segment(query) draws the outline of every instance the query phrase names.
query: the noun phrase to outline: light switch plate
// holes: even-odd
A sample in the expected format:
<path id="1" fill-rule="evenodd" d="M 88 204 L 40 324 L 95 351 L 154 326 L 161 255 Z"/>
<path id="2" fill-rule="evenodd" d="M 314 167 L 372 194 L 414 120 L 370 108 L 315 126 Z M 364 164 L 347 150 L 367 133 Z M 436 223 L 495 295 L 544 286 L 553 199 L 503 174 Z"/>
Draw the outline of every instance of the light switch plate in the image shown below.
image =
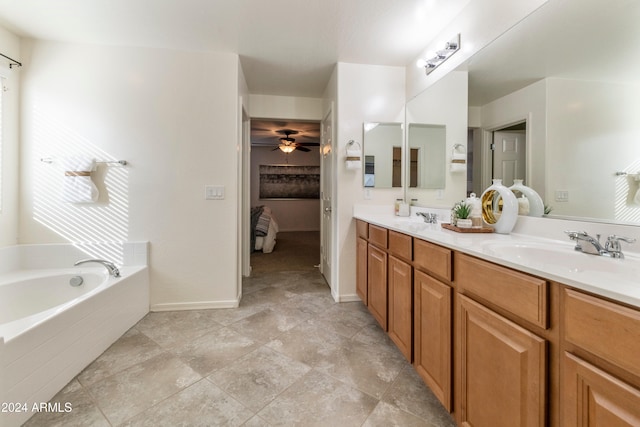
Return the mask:
<path id="1" fill-rule="evenodd" d="M 225 187 L 221 185 L 205 185 L 205 200 L 223 200 L 225 197 Z"/>

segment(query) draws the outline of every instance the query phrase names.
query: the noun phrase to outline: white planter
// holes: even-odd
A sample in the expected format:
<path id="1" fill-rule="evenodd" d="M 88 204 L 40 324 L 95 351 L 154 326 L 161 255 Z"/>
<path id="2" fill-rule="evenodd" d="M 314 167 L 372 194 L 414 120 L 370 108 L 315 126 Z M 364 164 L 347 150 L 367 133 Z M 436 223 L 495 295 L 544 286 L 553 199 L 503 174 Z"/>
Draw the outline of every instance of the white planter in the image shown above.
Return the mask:
<path id="1" fill-rule="evenodd" d="M 472 226 L 472 221 L 469 217 L 468 219 L 457 219 L 457 224 L 456 222 L 457 227 L 462 228 L 471 228 Z"/>

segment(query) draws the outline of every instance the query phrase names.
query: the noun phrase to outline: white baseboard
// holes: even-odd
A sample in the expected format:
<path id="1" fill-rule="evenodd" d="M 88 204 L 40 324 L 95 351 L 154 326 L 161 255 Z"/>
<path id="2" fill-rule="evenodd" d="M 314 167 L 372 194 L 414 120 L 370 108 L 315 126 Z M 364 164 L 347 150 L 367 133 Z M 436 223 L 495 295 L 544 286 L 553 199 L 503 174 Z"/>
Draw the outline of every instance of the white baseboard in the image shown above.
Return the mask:
<path id="1" fill-rule="evenodd" d="M 183 302 L 185 303 L 164 303 L 151 305 L 150 310 L 154 312 L 169 311 L 199 310 L 206 309 L 213 309 L 236 308 L 239 306 L 239 299 L 235 300 L 223 301 Z"/>

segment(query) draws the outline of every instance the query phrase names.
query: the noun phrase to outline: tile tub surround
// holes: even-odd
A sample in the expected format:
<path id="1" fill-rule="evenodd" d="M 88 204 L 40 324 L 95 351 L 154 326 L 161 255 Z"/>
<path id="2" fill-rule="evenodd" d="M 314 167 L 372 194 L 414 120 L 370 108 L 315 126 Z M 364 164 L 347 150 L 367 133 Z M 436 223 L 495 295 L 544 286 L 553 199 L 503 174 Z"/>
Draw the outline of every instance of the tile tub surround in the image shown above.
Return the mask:
<path id="1" fill-rule="evenodd" d="M 354 210 L 354 218 L 427 241 L 498 264 L 571 286 L 592 293 L 640 308 L 640 289 L 637 285 L 637 278 L 640 274 L 640 227 L 555 219 L 520 217 L 513 232 L 507 235 L 492 233 L 459 233 L 443 229 L 440 224 L 426 224 L 414 215 L 408 218 L 395 217 L 389 207 L 376 207 L 372 209 L 367 206 L 355 205 Z M 604 236 L 614 234 L 636 238 L 637 242 L 629 245 L 623 244 L 623 251 L 627 258 L 622 260 L 581 253 L 574 251 L 575 242 L 571 242 L 565 235 L 564 230 L 584 230 L 594 236 L 599 232 Z M 552 247 L 557 256 L 552 263 L 547 259 L 530 256 L 519 259 L 515 257 L 504 257 L 492 250 L 492 245 L 506 246 L 511 245 L 538 245 Z M 571 264 L 576 260 L 581 262 L 576 266 Z"/>
<path id="2" fill-rule="evenodd" d="M 72 403 L 74 411 L 64 414 L 35 414 L 25 426 L 106 425 L 142 426 L 205 425 L 254 426 L 285 425 L 324 426 L 328 425 L 351 426 L 389 425 L 447 427 L 455 425 L 452 419 L 360 302 L 335 303 L 325 282 L 317 271 L 299 272 L 271 272 L 243 281 L 243 301 L 238 309 L 229 309 L 150 313 L 90 365 L 51 401 Z"/>

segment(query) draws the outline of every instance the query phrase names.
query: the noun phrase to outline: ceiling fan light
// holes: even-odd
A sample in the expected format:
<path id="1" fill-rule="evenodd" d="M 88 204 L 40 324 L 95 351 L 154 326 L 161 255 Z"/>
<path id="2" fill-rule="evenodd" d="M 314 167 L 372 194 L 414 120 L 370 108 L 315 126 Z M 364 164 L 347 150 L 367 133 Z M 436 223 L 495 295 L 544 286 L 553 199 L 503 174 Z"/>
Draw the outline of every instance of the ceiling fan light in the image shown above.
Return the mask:
<path id="1" fill-rule="evenodd" d="M 279 149 L 285 153 L 290 153 L 295 150 L 296 147 L 291 145 L 280 144 L 279 147 Z"/>

